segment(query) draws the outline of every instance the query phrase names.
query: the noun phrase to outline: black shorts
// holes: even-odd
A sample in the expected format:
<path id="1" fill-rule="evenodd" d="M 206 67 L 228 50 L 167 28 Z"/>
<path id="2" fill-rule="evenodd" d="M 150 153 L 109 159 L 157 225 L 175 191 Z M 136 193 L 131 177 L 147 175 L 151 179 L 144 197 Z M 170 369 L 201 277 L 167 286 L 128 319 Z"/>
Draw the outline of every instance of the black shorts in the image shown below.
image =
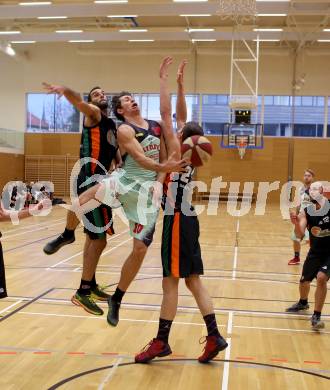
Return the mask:
<path id="1" fill-rule="evenodd" d="M 322 272 L 327 275 L 328 278 L 330 278 L 330 253 L 317 253 L 311 250 L 310 250 L 307 255 L 303 268 L 302 275 L 300 282 L 309 281 L 311 282 L 315 277 L 316 279 L 318 272 Z"/>
<path id="2" fill-rule="evenodd" d="M 163 221 L 162 244 L 161 250 L 163 271 L 163 276 L 165 277 L 172 276 L 180 278 L 186 278 L 192 275 L 201 275 L 204 273 L 199 240 L 199 222 L 197 216 L 186 216 L 179 211 L 174 213 L 174 215 L 165 215 Z"/>
<path id="3" fill-rule="evenodd" d="M 108 205 L 103 204 L 98 207 L 84 215 L 88 222 L 85 221 L 84 232 L 88 234 L 89 238 L 93 240 L 105 238 L 107 234 L 114 235 L 112 209 Z M 78 186 L 77 191 L 78 195 L 82 194 L 84 191 L 99 183 L 93 183 L 86 186 L 80 188 L 80 185 L 84 183 L 88 178 L 88 177 L 80 173 L 78 177 Z M 105 227 L 107 227 L 105 231 L 104 230 Z"/>
<path id="4" fill-rule="evenodd" d="M 6 282 L 5 273 L 5 269 L 3 256 L 3 252 L 1 242 L 0 243 L 0 299 L 3 298 L 7 297 Z M 0 236 L 1 238 L 1 234 L 0 232 Z"/>

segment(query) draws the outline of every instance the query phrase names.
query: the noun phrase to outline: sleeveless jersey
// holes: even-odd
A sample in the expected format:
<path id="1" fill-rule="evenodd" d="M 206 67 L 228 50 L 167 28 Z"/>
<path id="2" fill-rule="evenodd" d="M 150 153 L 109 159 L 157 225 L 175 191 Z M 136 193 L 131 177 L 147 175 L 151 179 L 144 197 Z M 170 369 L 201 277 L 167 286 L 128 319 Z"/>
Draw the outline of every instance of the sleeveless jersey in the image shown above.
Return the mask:
<path id="1" fill-rule="evenodd" d="M 110 168 L 112 160 L 115 159 L 117 149 L 118 149 L 116 137 L 116 127 L 114 121 L 103 114 L 102 114 L 100 122 L 96 125 L 92 127 L 87 127 L 84 122 L 81 138 L 80 155 L 81 159 L 86 157 L 95 159 L 105 168 L 106 172 L 97 164 L 93 162 L 89 162 L 84 164 L 81 169 L 81 175 L 88 177 L 90 177 L 95 174 L 105 175 Z"/>
<path id="2" fill-rule="evenodd" d="M 191 204 L 191 192 L 189 184 L 191 183 L 193 176 L 194 172 L 194 168 L 188 165 L 186 173 L 174 173 L 168 174 L 165 180 L 163 188 L 162 208 L 166 210 L 166 214 L 171 213 L 171 211 L 180 211 L 185 212 L 186 210 L 191 211 L 195 210 Z"/>
<path id="3" fill-rule="evenodd" d="M 144 186 L 145 183 L 154 182 L 157 176 L 157 172 L 152 171 L 142 168 L 129 154 L 123 155 L 123 166 L 121 171 L 115 172 L 110 175 L 117 180 L 118 186 L 119 200 L 123 207 L 125 213 L 128 220 L 143 225 L 147 225 L 149 219 L 156 220 L 159 211 L 152 205 L 152 197 L 150 191 L 150 186 Z M 141 128 L 129 123 L 124 123 L 132 127 L 135 132 L 135 137 L 142 146 L 145 156 L 150 158 L 159 163 L 161 127 L 156 121 L 148 120 L 148 130 Z M 146 207 L 150 210 L 146 213 Z"/>
<path id="4" fill-rule="evenodd" d="M 146 120 L 148 123 L 148 130 L 139 127 L 130 123 L 124 123 L 131 127 L 135 132 L 135 136 L 136 140 L 140 143 L 143 149 L 145 156 L 150 158 L 158 163 L 159 161 L 161 128 L 158 122 L 150 120 Z M 152 171 L 142 168 L 129 154 L 123 155 L 123 168 L 125 171 L 125 177 L 132 180 L 145 182 L 148 181 L 154 181 L 157 176 L 157 172 Z"/>
<path id="5" fill-rule="evenodd" d="M 330 201 L 327 200 L 322 208 L 318 210 L 316 210 L 314 205 L 311 205 L 304 209 L 306 215 L 307 221 L 307 227 L 309 231 L 310 235 L 310 244 L 312 252 L 325 253 L 330 254 Z"/>

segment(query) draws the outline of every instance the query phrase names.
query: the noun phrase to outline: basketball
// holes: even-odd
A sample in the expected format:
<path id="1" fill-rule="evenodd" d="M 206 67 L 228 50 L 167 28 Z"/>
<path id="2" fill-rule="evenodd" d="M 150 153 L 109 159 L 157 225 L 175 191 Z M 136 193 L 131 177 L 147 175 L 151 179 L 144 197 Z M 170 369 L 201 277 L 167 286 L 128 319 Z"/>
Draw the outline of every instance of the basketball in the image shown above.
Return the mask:
<path id="1" fill-rule="evenodd" d="M 182 147 L 182 157 L 187 159 L 191 161 L 192 165 L 195 167 L 199 167 L 207 163 L 210 159 L 213 153 L 212 146 L 211 142 L 204 136 L 195 135 L 188 138 L 183 142 Z"/>

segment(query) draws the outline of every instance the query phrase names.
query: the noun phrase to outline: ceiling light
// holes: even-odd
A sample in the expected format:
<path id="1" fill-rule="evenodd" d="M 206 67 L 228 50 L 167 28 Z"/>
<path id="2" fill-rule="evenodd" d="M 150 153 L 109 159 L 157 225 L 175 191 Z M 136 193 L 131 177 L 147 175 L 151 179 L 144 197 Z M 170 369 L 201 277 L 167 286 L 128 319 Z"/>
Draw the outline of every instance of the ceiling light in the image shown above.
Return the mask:
<path id="1" fill-rule="evenodd" d="M 96 41 L 94 40 L 70 40 L 67 42 L 72 43 L 92 43 Z"/>
<path id="2" fill-rule="evenodd" d="M 36 43 L 36 41 L 32 41 L 32 40 L 30 41 L 11 41 L 12 44 L 29 44 Z"/>
<path id="3" fill-rule="evenodd" d="M 146 32 L 149 30 L 145 29 L 122 29 L 118 31 L 122 32 Z"/>
<path id="4" fill-rule="evenodd" d="M 15 50 L 12 48 L 10 44 L 8 44 L 4 49 L 5 53 L 10 56 L 15 56 L 16 54 Z"/>
<path id="5" fill-rule="evenodd" d="M 173 0 L 173 2 L 182 3 L 195 2 L 193 3 L 202 2 L 208 2 L 208 0 Z"/>
<path id="6" fill-rule="evenodd" d="M 211 32 L 216 30 L 213 28 L 188 28 L 184 31 L 191 33 L 192 32 Z"/>
<path id="7" fill-rule="evenodd" d="M 330 29 L 328 28 L 323 29 L 324 32 L 330 32 Z"/>
<path id="8" fill-rule="evenodd" d="M 35 6 L 50 5 L 53 3 L 49 1 L 43 1 L 41 2 L 20 2 L 19 5 L 24 6 Z"/>
<path id="9" fill-rule="evenodd" d="M 14 35 L 21 34 L 21 31 L 0 31 L 0 35 Z"/>
<path id="10" fill-rule="evenodd" d="M 330 40 L 328 39 L 320 39 L 316 41 L 319 42 L 324 42 L 322 43 L 330 42 Z"/>
<path id="11" fill-rule="evenodd" d="M 94 3 L 99 4 L 119 4 L 126 3 L 129 1 L 127 0 L 95 0 Z"/>
<path id="12" fill-rule="evenodd" d="M 59 33 L 81 33 L 84 31 L 82 30 L 57 30 L 54 32 Z"/>
<path id="13" fill-rule="evenodd" d="M 193 43 L 198 42 L 214 42 L 217 40 L 215 39 L 192 39 L 192 41 Z"/>
<path id="14" fill-rule="evenodd" d="M 281 40 L 279 39 L 261 39 L 257 40 L 259 39 L 254 39 L 255 42 L 259 41 L 260 42 L 278 42 Z"/>
<path id="15" fill-rule="evenodd" d="M 254 28 L 254 31 L 265 32 L 280 32 L 284 30 L 281 28 Z"/>
<path id="16" fill-rule="evenodd" d="M 281 14 L 277 14 L 273 13 L 275 14 L 257 14 L 258 17 L 285 17 L 288 15 L 285 13 Z"/>
<path id="17" fill-rule="evenodd" d="M 69 17 L 65 16 L 42 16 L 37 18 L 40 20 L 46 20 L 50 19 L 48 20 L 55 19 L 66 19 Z"/>
<path id="18" fill-rule="evenodd" d="M 209 17 L 212 15 L 210 14 L 182 14 L 178 16 L 182 17 Z"/>
<path id="19" fill-rule="evenodd" d="M 137 15 L 109 15 L 106 17 L 111 18 L 136 18 L 139 16 Z"/>
<path id="20" fill-rule="evenodd" d="M 156 40 L 152 39 L 139 39 L 141 40 L 137 39 L 133 39 L 131 40 L 127 40 L 130 42 L 153 42 Z"/>

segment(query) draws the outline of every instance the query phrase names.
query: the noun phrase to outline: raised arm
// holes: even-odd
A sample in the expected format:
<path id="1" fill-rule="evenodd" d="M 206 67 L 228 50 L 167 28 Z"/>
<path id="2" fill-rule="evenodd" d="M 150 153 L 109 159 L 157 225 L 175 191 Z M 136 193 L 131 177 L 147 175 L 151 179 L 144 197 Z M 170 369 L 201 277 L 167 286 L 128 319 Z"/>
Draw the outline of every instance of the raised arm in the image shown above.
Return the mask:
<path id="1" fill-rule="evenodd" d="M 84 101 L 79 93 L 70 89 L 70 88 L 64 86 L 54 85 L 49 84 L 44 82 L 43 85 L 44 89 L 49 93 L 56 93 L 59 97 L 63 96 L 74 106 L 87 117 L 99 121 L 101 117 L 101 113 L 100 109 L 96 106 L 88 103 Z"/>
<path id="2" fill-rule="evenodd" d="M 168 88 L 168 71 L 169 67 L 172 63 L 172 57 L 167 57 L 163 59 L 160 68 L 160 111 L 162 122 L 162 130 L 169 155 L 175 154 L 174 155 L 177 160 L 181 158 L 180 148 L 180 144 L 173 130 L 172 120 L 172 116 L 171 101 L 170 94 Z"/>
<path id="3" fill-rule="evenodd" d="M 186 160 L 182 160 L 178 161 L 174 158 L 174 152 L 165 163 L 158 163 L 150 158 L 146 157 L 140 144 L 136 139 L 134 132 L 131 127 L 126 125 L 123 125 L 118 128 L 117 138 L 119 145 L 122 151 L 127 153 L 142 167 L 148 170 L 159 172 L 185 172 L 185 166 L 187 166 Z"/>
<path id="4" fill-rule="evenodd" d="M 185 96 L 184 85 L 184 70 L 187 63 L 187 60 L 183 60 L 180 64 L 177 73 L 177 92 L 176 113 L 177 129 L 179 130 L 183 128 L 187 121 L 187 109 Z"/>

